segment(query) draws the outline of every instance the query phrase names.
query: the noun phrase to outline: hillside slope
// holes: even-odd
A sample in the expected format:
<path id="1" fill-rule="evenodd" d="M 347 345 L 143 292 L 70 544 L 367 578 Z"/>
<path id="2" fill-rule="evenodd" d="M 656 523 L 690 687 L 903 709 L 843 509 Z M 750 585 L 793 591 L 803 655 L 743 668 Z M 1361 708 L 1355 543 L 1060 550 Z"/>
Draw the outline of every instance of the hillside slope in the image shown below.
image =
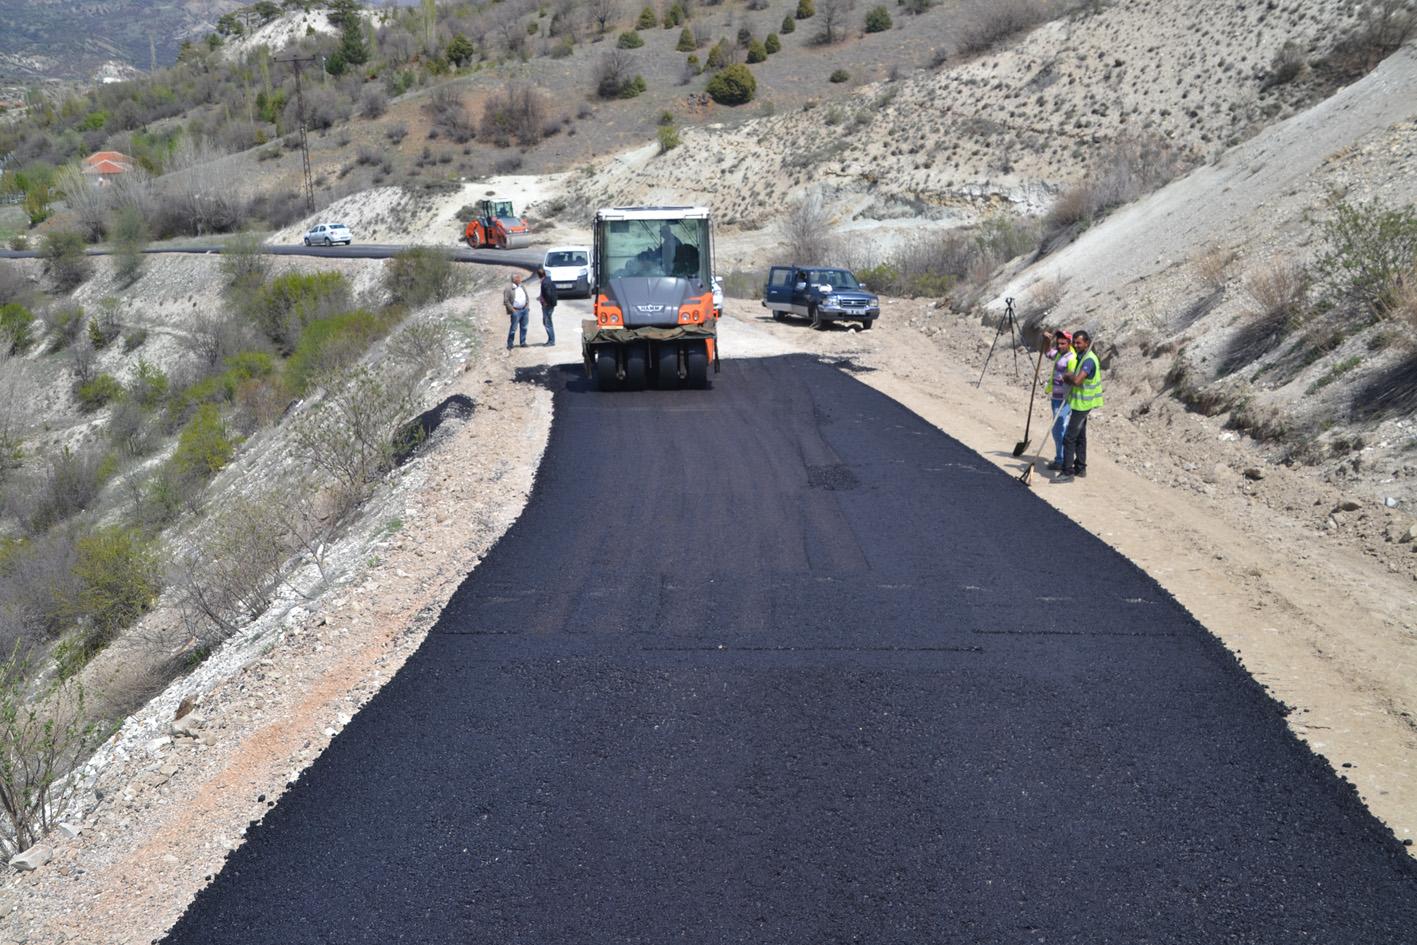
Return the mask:
<path id="1" fill-rule="evenodd" d="M 1103 221 L 1072 244 L 1004 283 L 993 305 L 1000 309 L 1003 298 L 1065 288 L 1049 323 L 1087 325 L 1114 343 L 1139 343 L 1154 359 L 1149 382 L 1159 390 L 1167 388 L 1207 413 L 1230 412 L 1235 426 L 1272 443 L 1274 456 L 1321 463 L 1329 477 L 1351 476 L 1364 466 L 1368 477 L 1405 483 L 1386 489 L 1417 505 L 1417 468 L 1411 451 L 1417 444 L 1417 371 L 1402 329 L 1389 321 L 1311 314 L 1272 325 L 1250 287 L 1275 266 L 1307 265 L 1314 281 L 1327 275 L 1313 264 L 1326 248 L 1323 227 L 1334 215 L 1337 202 L 1389 209 L 1417 205 L 1417 50 L 1409 48 L 1388 59 L 1370 76 Z M 1362 456 L 1349 456 L 1356 441 Z"/>
<path id="2" fill-rule="evenodd" d="M 865 87 L 844 112 L 813 108 L 761 118 L 732 129 L 699 129 L 685 135 L 685 146 L 651 161 L 609 164 L 577 190 L 588 204 L 686 199 L 710 203 L 727 221 L 760 227 L 790 197 L 808 187 L 822 187 L 858 212 L 875 202 L 905 201 L 927 216 L 955 211 L 968 217 L 1006 207 L 1033 214 L 1045 210 L 1058 190 L 1103 166 L 1114 144 L 1131 140 L 1151 141 L 1157 153 L 1191 161 L 1210 159 L 1292 109 L 1286 91 L 1266 85 L 1275 56 L 1289 43 L 1317 55 L 1352 23 L 1352 5 L 1340 0 L 1247 4 L 1210 0 L 1183 4 L 1143 0 L 1041 25 L 1011 45 L 964 62 Z"/>
<path id="3" fill-rule="evenodd" d="M 237 0 L 107 0 L 103 2 L 71 2 L 67 0 L 0 0 L 0 78 L 45 78 L 88 79 L 104 62 L 115 61 L 146 70 L 152 64 L 150 53 L 155 55 L 158 66 L 174 62 L 181 42 L 207 33 L 220 15 L 241 5 Z"/>

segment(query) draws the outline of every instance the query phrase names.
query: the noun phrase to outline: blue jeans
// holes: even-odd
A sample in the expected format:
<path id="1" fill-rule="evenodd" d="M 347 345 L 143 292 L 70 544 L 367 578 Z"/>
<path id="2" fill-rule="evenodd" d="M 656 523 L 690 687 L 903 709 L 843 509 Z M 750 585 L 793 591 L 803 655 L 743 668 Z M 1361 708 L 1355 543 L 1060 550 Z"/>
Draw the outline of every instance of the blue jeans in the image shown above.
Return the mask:
<path id="1" fill-rule="evenodd" d="M 528 308 L 515 309 L 510 316 L 510 325 L 507 340 L 508 349 L 512 348 L 519 328 L 521 346 L 525 346 L 527 342 L 528 320 Z"/>
<path id="2" fill-rule="evenodd" d="M 1052 403 L 1053 411 L 1052 437 L 1055 444 L 1055 462 L 1062 464 L 1064 457 L 1064 439 L 1071 410 L 1069 403 L 1066 399 L 1053 399 Z"/>
<path id="3" fill-rule="evenodd" d="M 543 325 L 547 334 L 547 342 L 550 346 L 555 344 L 555 336 L 553 319 L 554 305 L 548 306 L 542 303 Z"/>

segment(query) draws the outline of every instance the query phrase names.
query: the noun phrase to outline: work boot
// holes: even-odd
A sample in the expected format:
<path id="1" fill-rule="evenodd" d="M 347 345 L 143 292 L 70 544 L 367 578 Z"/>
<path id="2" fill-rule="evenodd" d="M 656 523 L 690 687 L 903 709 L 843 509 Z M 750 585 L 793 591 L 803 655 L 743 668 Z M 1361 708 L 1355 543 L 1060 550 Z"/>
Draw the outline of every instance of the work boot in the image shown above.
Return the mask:
<path id="1" fill-rule="evenodd" d="M 1047 464 L 1046 469 L 1050 471 L 1059 471 L 1063 469 L 1061 462 L 1057 461 L 1054 461 Z"/>
<path id="2" fill-rule="evenodd" d="M 1080 465 L 1075 468 L 1075 475 L 1080 478 L 1086 478 L 1086 468 Z"/>

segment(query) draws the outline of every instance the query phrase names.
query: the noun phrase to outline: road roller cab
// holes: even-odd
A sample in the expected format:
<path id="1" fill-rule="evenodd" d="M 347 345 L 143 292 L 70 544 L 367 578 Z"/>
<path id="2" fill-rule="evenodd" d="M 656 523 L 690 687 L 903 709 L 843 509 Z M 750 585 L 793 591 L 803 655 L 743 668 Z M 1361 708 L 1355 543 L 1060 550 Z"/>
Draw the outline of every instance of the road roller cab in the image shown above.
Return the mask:
<path id="1" fill-rule="evenodd" d="M 710 365 L 717 371 L 716 316 L 713 295 L 713 247 L 710 211 L 701 207 L 638 207 L 601 209 L 594 220 L 594 318 L 585 323 L 583 350 L 586 366 L 602 389 L 637 389 L 652 384 L 661 388 L 707 386 Z"/>

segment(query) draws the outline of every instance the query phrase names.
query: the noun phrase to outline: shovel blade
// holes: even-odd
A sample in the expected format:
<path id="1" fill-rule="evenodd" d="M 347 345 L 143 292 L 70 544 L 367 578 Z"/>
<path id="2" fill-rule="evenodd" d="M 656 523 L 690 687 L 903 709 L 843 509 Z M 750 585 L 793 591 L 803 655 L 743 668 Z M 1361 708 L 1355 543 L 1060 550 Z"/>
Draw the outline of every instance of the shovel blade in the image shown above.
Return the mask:
<path id="1" fill-rule="evenodd" d="M 1014 446 L 1012 456 L 1017 457 L 1022 456 L 1027 449 L 1028 445 L 1028 441 L 1020 441 Z"/>

